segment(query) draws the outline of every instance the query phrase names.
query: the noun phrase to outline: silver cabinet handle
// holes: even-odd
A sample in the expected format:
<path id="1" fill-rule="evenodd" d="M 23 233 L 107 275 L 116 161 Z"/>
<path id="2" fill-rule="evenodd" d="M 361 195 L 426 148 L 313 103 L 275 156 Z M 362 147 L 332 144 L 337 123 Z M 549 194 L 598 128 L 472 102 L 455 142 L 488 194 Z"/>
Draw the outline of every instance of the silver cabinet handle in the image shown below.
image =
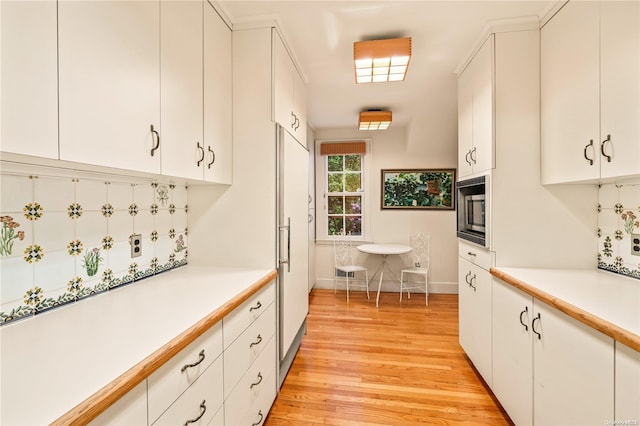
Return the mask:
<path id="1" fill-rule="evenodd" d="M 256 306 L 252 306 L 249 310 L 251 313 L 253 310 L 257 310 L 261 308 L 262 306 L 261 302 L 259 301 L 258 300 Z"/>
<path id="2" fill-rule="evenodd" d="M 210 169 L 213 164 L 215 163 L 216 157 L 215 152 L 210 148 L 212 147 L 208 146 L 208 151 L 211 155 L 211 160 L 207 165 L 208 168 Z"/>
<path id="3" fill-rule="evenodd" d="M 195 423 L 199 421 L 204 415 L 206 412 L 207 407 L 206 406 L 206 402 L 204 399 L 200 405 L 201 412 L 199 416 L 196 418 L 191 420 L 187 420 L 184 424 L 184 426 L 186 426 L 190 424 L 191 423 Z"/>
<path id="4" fill-rule="evenodd" d="M 201 143 L 197 142 L 197 149 L 201 150 L 202 154 L 201 157 L 197 162 L 197 166 L 198 168 L 203 161 L 204 161 L 205 153 L 204 146 L 200 146 L 200 144 Z"/>
<path id="5" fill-rule="evenodd" d="M 262 342 L 262 338 L 260 334 L 259 334 L 256 341 L 251 343 L 250 346 L 250 348 L 256 345 L 258 345 Z"/>
<path id="6" fill-rule="evenodd" d="M 470 270 L 466 276 L 465 275 L 465 280 L 468 285 L 470 285 L 469 277 L 471 276 L 471 272 Z"/>
<path id="7" fill-rule="evenodd" d="M 263 378 L 263 377 L 259 371 L 258 376 L 258 381 L 253 383 L 250 385 L 250 389 L 251 389 L 255 386 L 259 385 L 262 382 Z"/>
<path id="8" fill-rule="evenodd" d="M 536 321 L 540 321 L 541 317 L 540 313 L 533 319 L 532 324 L 532 330 L 537 336 L 540 341 L 541 337 L 541 332 L 540 334 L 537 330 L 536 332 L 535 325 Z"/>
<path id="9" fill-rule="evenodd" d="M 474 284 L 474 280 L 476 279 L 476 275 L 474 273 L 473 277 L 471 277 L 469 284 L 473 289 L 475 293 L 476 290 L 476 286 Z"/>
<path id="10" fill-rule="evenodd" d="M 601 155 L 607 158 L 607 162 L 611 162 L 612 156 L 606 154 L 605 151 L 605 146 L 607 143 L 607 142 L 611 143 L 611 135 L 607 135 L 607 138 L 603 141 L 601 143 Z"/>
<path id="11" fill-rule="evenodd" d="M 156 139 L 156 143 L 152 146 L 150 153 L 151 156 L 154 156 L 155 151 L 159 148 L 160 144 L 160 138 L 159 134 L 154 128 L 153 124 L 150 125 L 150 130 L 152 134 L 152 140 L 154 135 Z"/>
<path id="12" fill-rule="evenodd" d="M 477 254 L 470 251 L 467 253 L 470 257 L 471 256 L 476 257 L 477 255 Z"/>
<path id="13" fill-rule="evenodd" d="M 470 150 L 466 153 L 465 158 L 465 160 L 467 164 L 471 166 L 472 164 L 469 158 L 471 154 L 471 150 Z"/>
<path id="14" fill-rule="evenodd" d="M 525 329 L 525 331 L 528 331 L 528 325 L 524 322 L 523 321 L 523 315 L 528 314 L 528 308 L 526 305 L 525 308 L 523 311 L 521 311 L 519 319 L 521 324 Z"/>
<path id="15" fill-rule="evenodd" d="M 281 225 L 278 229 L 287 231 L 287 256 L 285 259 L 281 258 L 279 260 L 279 265 L 287 264 L 287 272 L 291 272 L 291 258 L 290 260 L 291 254 L 290 248 L 291 246 L 291 218 L 289 217 L 286 225 Z"/>
<path id="16" fill-rule="evenodd" d="M 261 410 L 259 410 L 259 418 L 258 422 L 252 424 L 251 426 L 259 426 L 262 422 L 264 418 L 264 417 Z"/>
<path id="17" fill-rule="evenodd" d="M 182 373 L 189 368 L 194 367 L 198 365 L 204 361 L 205 357 L 205 351 L 206 350 L 202 349 L 199 354 L 199 359 L 195 363 L 189 364 L 185 364 L 181 369 L 181 371 Z"/>
<path id="18" fill-rule="evenodd" d="M 589 147 L 593 147 L 594 143 L 592 139 L 591 139 L 589 144 L 587 144 L 584 148 L 583 154 L 585 159 L 588 161 L 589 161 L 590 165 L 593 165 L 594 161 L 593 159 L 588 157 L 587 152 Z"/>
<path id="19" fill-rule="evenodd" d="M 476 158 L 474 154 L 476 153 L 476 147 L 475 147 L 471 150 L 470 155 L 471 160 L 475 165 L 476 163 Z"/>

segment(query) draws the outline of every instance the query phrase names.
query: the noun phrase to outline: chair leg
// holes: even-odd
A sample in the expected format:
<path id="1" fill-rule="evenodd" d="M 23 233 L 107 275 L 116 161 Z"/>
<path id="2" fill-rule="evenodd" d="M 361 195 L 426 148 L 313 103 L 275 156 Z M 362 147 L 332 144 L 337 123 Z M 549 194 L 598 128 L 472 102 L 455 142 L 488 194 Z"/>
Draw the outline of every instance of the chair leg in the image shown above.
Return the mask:
<path id="1" fill-rule="evenodd" d="M 425 301 L 427 307 L 428 305 L 428 277 L 429 276 L 425 275 Z"/>
<path id="2" fill-rule="evenodd" d="M 404 271 L 401 271 L 400 282 L 400 295 L 399 300 L 401 304 L 402 301 L 403 291 L 403 287 Z"/>
<path id="3" fill-rule="evenodd" d="M 349 274 L 347 271 L 346 286 L 346 293 L 347 303 L 349 303 L 349 278 L 348 274 Z"/>
<path id="4" fill-rule="evenodd" d="M 378 289 L 377 294 L 376 302 L 376 306 L 377 308 L 379 306 L 379 302 L 381 285 L 383 278 L 383 271 L 380 272 L 380 277 Z"/>

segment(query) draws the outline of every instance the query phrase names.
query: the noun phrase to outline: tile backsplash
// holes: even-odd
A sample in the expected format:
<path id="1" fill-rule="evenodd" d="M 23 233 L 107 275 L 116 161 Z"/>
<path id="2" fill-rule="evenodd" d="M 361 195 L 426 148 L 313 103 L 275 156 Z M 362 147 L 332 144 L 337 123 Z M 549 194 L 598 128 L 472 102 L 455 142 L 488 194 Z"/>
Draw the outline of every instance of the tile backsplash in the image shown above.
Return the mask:
<path id="1" fill-rule="evenodd" d="M 102 179 L 1 174 L 0 179 L 0 325 L 88 297 L 186 264 L 187 260 L 187 187 L 158 182 L 135 183 Z M 140 233 L 142 241 L 142 254 L 138 257 L 131 257 L 130 236 Z"/>
<path id="2" fill-rule="evenodd" d="M 640 251 L 633 249 L 639 246 L 636 242 L 640 242 L 640 184 L 608 184 L 600 186 L 599 193 L 598 218 L 598 268 L 640 279 Z"/>

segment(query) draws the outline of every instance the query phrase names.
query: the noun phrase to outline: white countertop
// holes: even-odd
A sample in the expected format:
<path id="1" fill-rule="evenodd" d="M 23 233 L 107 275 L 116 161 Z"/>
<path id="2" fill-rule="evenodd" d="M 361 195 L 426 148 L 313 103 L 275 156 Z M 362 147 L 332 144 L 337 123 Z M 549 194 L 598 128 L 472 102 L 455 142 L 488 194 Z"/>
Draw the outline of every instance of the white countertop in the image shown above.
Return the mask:
<path id="1" fill-rule="evenodd" d="M 85 300 L 0 327 L 1 425 L 47 424 L 53 421 L 115 379 L 206 316 L 210 314 L 272 271 L 267 269 L 213 268 L 185 266 L 136 283 L 100 294 Z M 30 410 L 24 410 L 25 401 L 29 401 Z"/>
<path id="2" fill-rule="evenodd" d="M 640 337 L 640 280 L 600 270 L 582 269 L 543 269 L 496 267 L 493 269 L 508 275 L 551 296 L 569 304 L 613 325 Z"/>

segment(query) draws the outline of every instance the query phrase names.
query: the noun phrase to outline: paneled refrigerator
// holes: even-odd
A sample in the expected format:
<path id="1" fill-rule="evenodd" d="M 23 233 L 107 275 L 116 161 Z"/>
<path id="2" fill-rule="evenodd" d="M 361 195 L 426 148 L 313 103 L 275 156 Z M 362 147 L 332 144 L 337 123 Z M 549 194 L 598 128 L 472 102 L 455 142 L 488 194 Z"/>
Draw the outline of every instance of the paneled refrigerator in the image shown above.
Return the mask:
<path id="1" fill-rule="evenodd" d="M 279 124 L 276 128 L 277 134 L 277 204 L 278 236 L 277 240 L 279 309 L 279 332 L 281 372 L 281 382 L 288 370 L 305 331 L 305 321 L 308 310 L 308 274 L 309 269 L 308 248 L 308 178 L 309 156 L 308 150 L 283 128 Z"/>

